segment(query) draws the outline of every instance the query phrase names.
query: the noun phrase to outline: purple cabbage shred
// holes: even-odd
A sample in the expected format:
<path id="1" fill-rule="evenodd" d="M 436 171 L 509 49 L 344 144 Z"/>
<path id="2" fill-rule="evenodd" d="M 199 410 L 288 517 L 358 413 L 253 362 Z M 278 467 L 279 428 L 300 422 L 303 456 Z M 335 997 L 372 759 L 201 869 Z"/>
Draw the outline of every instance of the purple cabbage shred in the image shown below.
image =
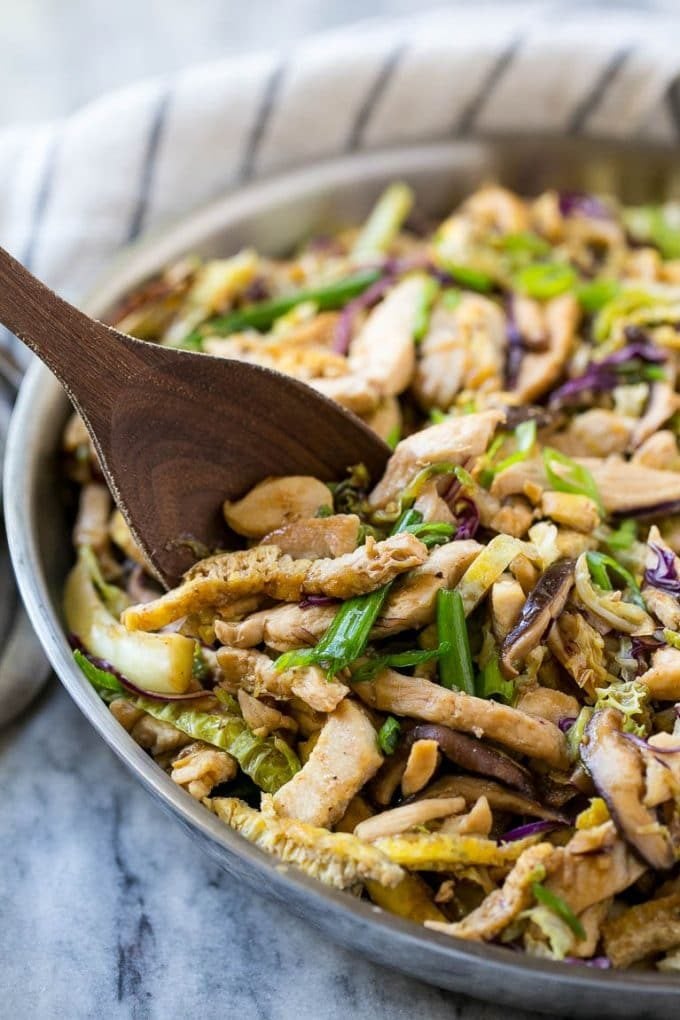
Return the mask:
<path id="1" fill-rule="evenodd" d="M 507 832 L 500 838 L 500 842 L 504 843 L 517 841 L 530 836 L 555 830 L 563 827 L 563 823 L 553 820 L 539 820 L 522 825 L 512 829 Z"/>
<path id="2" fill-rule="evenodd" d="M 642 331 L 637 330 L 634 339 L 619 350 L 599 361 L 591 363 L 581 376 L 570 379 L 551 393 L 549 404 L 553 406 L 570 402 L 585 392 L 596 391 L 605 391 L 614 389 L 620 382 L 620 374 L 627 369 L 635 368 L 635 362 L 658 365 L 665 363 L 666 355 L 646 338 Z"/>
<path id="3" fill-rule="evenodd" d="M 524 340 L 517 324 L 514 312 L 514 303 L 511 296 L 507 303 L 506 326 L 507 348 L 507 355 L 505 369 L 505 385 L 510 390 L 515 388 L 519 375 L 524 354 Z"/>
<path id="4" fill-rule="evenodd" d="M 675 596 L 680 596 L 680 580 L 677 574 L 675 563 L 675 556 L 673 552 L 655 543 L 649 543 L 650 548 L 657 556 L 657 562 L 654 567 L 645 569 L 644 579 L 646 583 L 662 591 Z"/>
<path id="5" fill-rule="evenodd" d="M 332 347 L 334 352 L 343 355 L 347 355 L 352 338 L 355 320 L 360 312 L 369 309 L 382 298 L 395 281 L 395 276 L 389 273 L 379 279 L 346 305 L 342 311 L 336 326 Z"/>
<path id="6" fill-rule="evenodd" d="M 604 956 L 593 957 L 589 959 L 583 959 L 571 956 L 566 956 L 562 962 L 573 965 L 580 965 L 598 969 L 611 969 L 612 965 L 608 957 Z"/>
<path id="7" fill-rule="evenodd" d="M 338 600 L 332 597 L 323 595 L 310 594 L 305 596 L 299 603 L 300 608 L 305 609 L 317 606 L 327 606 L 337 604 Z"/>
<path id="8" fill-rule="evenodd" d="M 611 219 L 611 212 L 603 202 L 597 197 L 587 193 L 572 191 L 561 191 L 558 196 L 559 208 L 561 214 L 566 217 L 577 216 L 583 216 L 595 219 Z"/>
<path id="9" fill-rule="evenodd" d="M 561 732 L 565 733 L 573 726 L 576 721 L 576 717 L 565 717 L 558 720 L 558 726 Z"/>

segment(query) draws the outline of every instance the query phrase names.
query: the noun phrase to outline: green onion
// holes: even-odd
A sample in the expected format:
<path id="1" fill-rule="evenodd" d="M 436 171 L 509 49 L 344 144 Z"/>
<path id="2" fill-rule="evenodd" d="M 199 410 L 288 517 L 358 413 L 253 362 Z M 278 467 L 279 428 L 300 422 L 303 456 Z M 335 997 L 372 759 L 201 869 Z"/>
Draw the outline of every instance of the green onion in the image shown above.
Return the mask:
<path id="1" fill-rule="evenodd" d="M 82 651 L 75 649 L 73 653 L 73 658 L 87 679 L 97 691 L 104 697 L 114 694 L 124 694 L 125 690 L 119 679 L 112 673 L 94 665 Z"/>
<path id="2" fill-rule="evenodd" d="M 200 350 L 204 335 L 218 335 L 225 336 L 244 329 L 267 330 L 277 318 L 304 302 L 314 302 L 320 311 L 341 308 L 350 300 L 363 292 L 381 276 L 382 270 L 376 269 L 368 269 L 319 287 L 302 290 L 270 300 L 251 305 L 227 315 L 210 319 L 182 341 L 180 346 Z"/>
<path id="3" fill-rule="evenodd" d="M 636 240 L 649 241 L 658 248 L 664 259 L 671 259 L 680 258 L 680 225 L 669 222 L 668 214 L 669 210 L 662 206 L 644 206 L 631 208 L 624 210 L 624 223 Z"/>
<path id="4" fill-rule="evenodd" d="M 401 428 L 399 424 L 395 424 L 386 437 L 386 442 L 390 449 L 394 450 L 398 444 L 401 438 Z"/>
<path id="5" fill-rule="evenodd" d="M 413 534 L 428 548 L 438 545 L 444 544 L 451 540 L 455 530 L 453 525 L 445 522 L 426 522 L 410 526 L 404 529 L 404 530 Z"/>
<path id="6" fill-rule="evenodd" d="M 553 490 L 567 493 L 587 496 L 595 502 L 601 514 L 604 514 L 601 498 L 593 477 L 589 470 L 554 448 L 546 447 L 543 450 L 543 459 L 546 476 Z M 562 473 L 558 473 L 554 468 L 558 465 L 566 470 Z"/>
<path id="7" fill-rule="evenodd" d="M 516 691 L 514 682 L 505 678 L 500 669 L 498 654 L 493 654 L 481 670 L 477 679 L 476 690 L 477 696 L 486 699 L 496 698 L 511 706 L 515 699 Z"/>
<path id="8" fill-rule="evenodd" d="M 398 745 L 401 729 L 401 724 L 392 716 L 388 716 L 378 731 L 377 738 L 378 745 L 381 751 L 386 755 L 393 755 Z"/>
<path id="9" fill-rule="evenodd" d="M 449 310 L 453 310 L 460 304 L 462 297 L 461 292 L 455 288 L 449 287 L 442 292 L 441 299 L 441 303 L 443 307 Z"/>
<path id="10" fill-rule="evenodd" d="M 639 372 L 641 378 L 647 381 L 663 381 L 667 378 L 665 370 L 661 365 L 645 364 L 640 367 Z"/>
<path id="11" fill-rule="evenodd" d="M 411 210 L 414 198 L 412 190 L 406 184 L 397 182 L 389 186 L 380 197 L 365 223 L 356 240 L 351 253 L 354 257 L 364 257 L 380 254 L 387 250 L 398 233 Z"/>
<path id="12" fill-rule="evenodd" d="M 317 518 L 325 518 L 333 516 L 334 512 L 333 508 L 329 504 L 324 504 L 319 507 L 316 512 L 314 516 Z"/>
<path id="13" fill-rule="evenodd" d="M 522 255 L 526 254 L 539 257 L 548 255 L 551 250 L 550 244 L 545 239 L 530 231 L 522 231 L 503 235 L 498 241 L 499 247 L 511 254 Z"/>
<path id="14" fill-rule="evenodd" d="M 632 546 L 637 537 L 637 522 L 633 519 L 625 519 L 621 523 L 618 529 L 610 531 L 608 535 L 602 539 L 603 543 L 614 550 L 627 550 Z"/>
<path id="15" fill-rule="evenodd" d="M 579 940 L 583 940 L 587 937 L 581 922 L 566 902 L 560 897 L 537 882 L 533 882 L 531 889 L 536 900 L 551 910 L 564 921 Z"/>
<path id="16" fill-rule="evenodd" d="M 667 644 L 674 648 L 680 649 L 680 633 L 667 629 L 663 629 L 663 637 Z"/>
<path id="17" fill-rule="evenodd" d="M 621 289 L 621 284 L 617 280 L 603 278 L 598 280 L 594 280 L 577 287 L 576 296 L 585 312 L 593 314 L 599 311 L 619 294 Z"/>
<path id="18" fill-rule="evenodd" d="M 343 603 L 327 631 L 314 648 L 294 650 L 283 654 L 276 661 L 276 668 L 281 670 L 316 664 L 325 669 L 330 679 L 362 655 L 367 645 L 371 630 L 381 610 L 393 581 L 373 592 L 349 599 Z M 413 510 L 407 510 L 393 528 L 392 534 L 400 533 L 412 525 L 422 523 L 422 515 Z"/>
<path id="19" fill-rule="evenodd" d="M 479 479 L 482 486 L 488 488 L 496 475 L 505 470 L 516 463 L 526 460 L 532 453 L 536 440 L 537 427 L 536 421 L 532 419 L 519 424 L 514 431 L 516 451 L 496 464 L 492 463 L 494 456 L 502 446 L 508 437 L 506 433 L 501 433 L 492 443 L 484 459 L 486 465 L 480 472 Z"/>
<path id="20" fill-rule="evenodd" d="M 416 344 L 420 343 L 425 336 L 429 328 L 432 307 L 439 290 L 439 286 L 436 280 L 429 277 L 425 277 L 423 283 L 423 288 L 416 312 L 413 333 L 413 338 Z"/>
<path id="21" fill-rule="evenodd" d="M 495 282 L 491 276 L 480 270 L 468 266 L 464 266 L 444 259 L 442 262 L 442 267 L 459 285 L 468 289 L 482 293 L 487 293 L 493 290 L 495 286 Z"/>
<path id="22" fill-rule="evenodd" d="M 432 424 L 440 424 L 450 419 L 450 415 L 438 408 L 431 408 L 429 415 L 429 419 Z"/>
<path id="23" fill-rule="evenodd" d="M 449 644 L 449 650 L 442 654 L 439 660 L 439 671 L 441 686 L 451 690 L 456 689 L 471 694 L 475 694 L 474 675 L 463 602 L 461 595 L 457 590 L 443 588 L 438 591 L 436 609 L 438 638 L 440 645 Z"/>
<path id="24" fill-rule="evenodd" d="M 631 591 L 630 600 L 642 609 L 646 608 L 639 586 L 632 574 L 612 557 L 604 553 L 589 551 L 585 556 L 592 579 L 601 589 L 612 591 L 613 587 L 609 575 L 609 571 L 618 576 Z"/>
<path id="25" fill-rule="evenodd" d="M 530 297 L 540 300 L 548 300 L 575 288 L 577 281 L 577 276 L 572 267 L 564 263 L 537 263 L 525 267 L 516 274 L 513 281 L 516 288 Z"/>
<path id="26" fill-rule="evenodd" d="M 363 682 L 371 680 L 384 669 L 389 668 L 397 669 L 411 667 L 440 658 L 444 654 L 450 650 L 449 642 L 445 642 L 433 650 L 419 650 L 407 651 L 380 656 L 371 656 L 356 669 L 352 671 L 352 682 Z"/>

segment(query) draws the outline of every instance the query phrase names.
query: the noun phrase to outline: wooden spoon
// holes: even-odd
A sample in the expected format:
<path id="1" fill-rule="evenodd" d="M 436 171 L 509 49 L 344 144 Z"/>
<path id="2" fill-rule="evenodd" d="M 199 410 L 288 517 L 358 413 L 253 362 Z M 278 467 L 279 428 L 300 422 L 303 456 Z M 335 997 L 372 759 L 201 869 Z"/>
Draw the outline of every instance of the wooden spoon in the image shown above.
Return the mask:
<path id="1" fill-rule="evenodd" d="M 374 479 L 380 476 L 390 451 L 384 443 L 356 417 L 302 383 L 280 373 L 251 364 L 183 351 L 136 340 L 92 319 L 56 295 L 0 247 L 0 321 L 34 351 L 62 383 L 86 425 L 112 493 L 135 538 L 162 581 L 172 587 L 197 557 L 187 541 L 195 540 L 212 549 L 224 544 L 227 532 L 220 509 L 224 500 L 237 498 L 268 475 L 308 474 L 327 480 L 342 478 L 348 467 L 363 461 Z"/>

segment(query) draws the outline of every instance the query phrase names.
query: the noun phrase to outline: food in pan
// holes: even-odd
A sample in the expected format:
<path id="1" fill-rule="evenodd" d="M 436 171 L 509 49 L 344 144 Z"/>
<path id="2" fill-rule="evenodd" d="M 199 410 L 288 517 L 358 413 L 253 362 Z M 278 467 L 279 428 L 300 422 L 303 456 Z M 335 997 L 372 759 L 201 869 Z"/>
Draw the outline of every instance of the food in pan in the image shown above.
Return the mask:
<path id="1" fill-rule="evenodd" d="M 506 944 L 534 955 L 597 966 L 680 968 L 680 422 L 676 380 L 680 342 L 680 222 L 675 207 L 624 208 L 611 198 L 549 192 L 529 201 L 495 185 L 479 189 L 440 224 L 416 219 L 408 186 L 396 183 L 384 194 L 363 226 L 313 238 L 289 259 L 271 259 L 250 251 L 206 263 L 189 257 L 134 294 L 116 311 L 116 326 L 144 339 L 255 362 L 293 374 L 364 418 L 394 449 L 382 478 L 371 478 L 359 463 L 344 478 L 270 477 L 222 509 L 232 540 L 222 551 L 195 548 L 196 562 L 176 589 L 162 593 L 109 497 L 81 422 L 73 418 L 63 435 L 67 471 L 80 490 L 74 537 L 78 559 L 66 582 L 65 613 L 79 666 L 127 731 L 179 785 L 242 835 L 284 862 L 413 921 L 459 938 Z"/>

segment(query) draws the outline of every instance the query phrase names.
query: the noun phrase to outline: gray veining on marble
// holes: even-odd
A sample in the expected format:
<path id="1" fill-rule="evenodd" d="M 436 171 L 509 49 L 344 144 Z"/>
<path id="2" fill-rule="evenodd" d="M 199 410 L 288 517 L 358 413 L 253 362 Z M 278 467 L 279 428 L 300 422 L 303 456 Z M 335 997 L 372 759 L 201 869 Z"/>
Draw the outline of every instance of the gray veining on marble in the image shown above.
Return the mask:
<path id="1" fill-rule="evenodd" d="M 452 1020 L 519 1020 L 530 1015 L 492 1007 L 422 985 L 372 964 L 328 942 L 303 921 L 230 881 L 131 778 L 54 680 L 21 723 L 0 734 L 0 900 L 2 915 L 0 942 L 0 1015 L 15 1020 L 90 1020 L 173 1020 L 179 1018 L 266 1020 L 347 1020 L 347 1016 L 385 1020 Z"/>

